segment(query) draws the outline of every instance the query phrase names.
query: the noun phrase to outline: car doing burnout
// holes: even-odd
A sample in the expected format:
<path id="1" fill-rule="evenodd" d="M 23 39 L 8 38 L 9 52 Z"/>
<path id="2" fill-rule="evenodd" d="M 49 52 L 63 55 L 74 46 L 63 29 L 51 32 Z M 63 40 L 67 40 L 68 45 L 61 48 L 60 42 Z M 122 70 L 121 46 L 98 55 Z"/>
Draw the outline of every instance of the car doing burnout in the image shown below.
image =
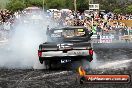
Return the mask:
<path id="1" fill-rule="evenodd" d="M 44 43 L 39 45 L 39 47 L 38 54 L 40 63 L 43 64 L 44 61 L 46 65 L 50 66 L 52 64 L 49 62 L 56 62 L 66 60 L 68 61 L 69 60 L 70 62 L 75 61 L 79 61 L 83 59 L 88 60 L 90 63 L 93 59 L 93 49 L 92 49 L 90 41 L 91 40 L 90 36 L 91 37 L 93 33 L 89 31 L 88 30 L 87 28 L 78 26 L 73 26 L 75 27 L 69 27 L 55 28 L 47 29 L 47 42 Z"/>

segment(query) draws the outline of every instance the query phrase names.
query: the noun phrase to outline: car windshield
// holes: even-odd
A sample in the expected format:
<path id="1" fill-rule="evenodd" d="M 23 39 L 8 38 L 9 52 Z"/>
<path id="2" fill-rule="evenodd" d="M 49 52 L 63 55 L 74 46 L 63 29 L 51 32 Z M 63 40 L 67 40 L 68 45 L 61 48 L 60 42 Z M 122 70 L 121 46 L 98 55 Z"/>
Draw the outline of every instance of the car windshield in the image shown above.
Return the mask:
<path id="1" fill-rule="evenodd" d="M 78 37 L 82 37 L 86 35 L 84 34 L 86 34 L 84 29 L 82 28 L 72 28 L 68 29 L 70 28 L 66 28 L 61 30 L 57 29 L 59 30 L 54 30 L 52 34 L 51 33 L 51 37 L 62 37 L 63 36 L 65 38 L 69 38 Z"/>

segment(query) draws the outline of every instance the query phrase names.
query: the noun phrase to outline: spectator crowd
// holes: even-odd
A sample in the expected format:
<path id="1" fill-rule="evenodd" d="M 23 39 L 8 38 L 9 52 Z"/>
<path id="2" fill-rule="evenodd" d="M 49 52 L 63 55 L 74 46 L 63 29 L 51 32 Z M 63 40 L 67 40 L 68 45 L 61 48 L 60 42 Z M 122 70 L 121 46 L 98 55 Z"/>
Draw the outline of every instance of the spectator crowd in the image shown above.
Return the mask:
<path id="1" fill-rule="evenodd" d="M 115 14 L 111 12 L 107 13 L 94 11 L 91 11 L 87 13 L 85 11 L 83 12 L 78 12 L 80 11 L 74 12 L 76 11 L 66 10 L 62 11 L 56 10 L 58 11 L 48 11 L 46 12 L 48 17 L 52 18 L 52 19 L 60 25 L 63 26 L 84 26 L 89 30 L 93 32 L 94 34 L 98 35 L 102 35 L 107 33 L 108 34 L 114 31 L 115 34 L 116 32 L 116 35 L 123 35 L 132 34 L 132 26 L 128 26 L 124 23 L 116 21 L 117 20 L 132 20 L 132 14 Z M 10 30 L 11 28 L 12 23 L 13 25 L 14 18 L 18 18 L 19 15 L 18 14 L 22 12 L 15 12 L 14 14 L 12 13 L 8 10 L 4 9 L 5 10 L 0 10 L 0 30 Z"/>
<path id="2" fill-rule="evenodd" d="M 2 9 L 1 11 L 0 9 L 0 30 L 10 30 L 11 23 L 13 22 L 13 15 L 10 11 L 6 9 Z"/>
<path id="3" fill-rule="evenodd" d="M 60 24 L 60 25 L 67 26 L 83 26 L 87 27 L 88 30 L 93 31 L 94 34 L 98 34 L 109 33 L 113 31 L 117 34 L 115 35 L 123 35 L 132 34 L 132 25 L 130 26 L 129 26 L 126 24 L 122 22 L 118 21 L 119 20 L 126 20 L 127 23 L 128 20 L 132 20 L 132 14 L 125 14 L 127 15 L 119 14 L 115 14 L 111 12 L 107 13 L 101 12 L 103 13 L 99 12 L 100 13 L 96 12 L 89 12 L 87 15 L 85 12 L 81 13 L 79 12 L 75 13 L 74 11 L 69 11 L 71 10 L 67 11 L 61 12 L 61 16 L 59 18 L 58 15 L 53 15 L 58 13 L 56 12 L 50 12 L 50 16 L 54 18 L 54 20 Z"/>

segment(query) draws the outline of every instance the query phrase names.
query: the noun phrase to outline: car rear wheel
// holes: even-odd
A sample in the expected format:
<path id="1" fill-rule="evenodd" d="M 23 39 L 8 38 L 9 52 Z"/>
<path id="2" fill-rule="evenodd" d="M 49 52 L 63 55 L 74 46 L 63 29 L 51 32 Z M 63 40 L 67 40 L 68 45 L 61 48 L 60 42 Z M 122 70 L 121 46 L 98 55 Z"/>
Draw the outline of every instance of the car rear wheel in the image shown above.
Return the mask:
<path id="1" fill-rule="evenodd" d="M 46 63 L 44 65 L 45 69 L 48 69 L 46 70 L 51 69 L 51 61 L 50 60 L 46 60 L 42 62 Z"/>
<path id="2" fill-rule="evenodd" d="M 61 65 L 60 61 L 54 61 L 50 60 L 46 60 L 44 61 L 45 65 L 44 67 L 48 70 L 49 69 L 58 69 L 62 66 Z"/>
<path id="3" fill-rule="evenodd" d="M 39 61 L 42 65 L 43 64 L 43 60 L 39 57 Z"/>

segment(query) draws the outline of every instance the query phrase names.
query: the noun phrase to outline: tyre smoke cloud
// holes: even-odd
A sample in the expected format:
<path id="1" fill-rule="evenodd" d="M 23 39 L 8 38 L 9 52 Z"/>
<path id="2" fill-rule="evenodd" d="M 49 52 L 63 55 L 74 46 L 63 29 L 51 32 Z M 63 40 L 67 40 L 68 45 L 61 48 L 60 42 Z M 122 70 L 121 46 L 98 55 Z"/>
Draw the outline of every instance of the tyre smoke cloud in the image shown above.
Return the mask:
<path id="1" fill-rule="evenodd" d="M 132 44 L 130 43 L 101 43 L 103 44 L 99 43 L 95 44 L 97 43 L 93 44 L 94 53 L 93 54 L 93 61 L 91 62 L 85 61 L 82 66 L 83 66 L 83 67 L 87 72 L 88 74 L 91 70 L 95 71 L 93 70 L 98 70 L 104 72 L 109 70 L 113 70 L 124 69 L 129 68 L 132 62 L 131 54 L 130 54 L 132 51 Z"/>
<path id="2" fill-rule="evenodd" d="M 0 57 L 0 67 L 11 68 L 32 68 L 35 63 L 36 61 L 37 63 L 38 57 L 37 55 L 39 44 L 43 43 L 47 40 L 46 35 L 47 24 L 48 25 L 54 25 L 54 23 L 48 18 L 46 16 L 44 13 L 44 12 L 41 11 L 41 15 L 37 13 L 33 14 L 32 14 L 29 16 L 25 16 L 20 18 L 15 21 L 15 25 L 13 30 L 11 31 L 10 35 L 11 35 L 7 45 L 1 46 Z M 33 19 L 34 18 L 36 19 Z"/>
<path id="3" fill-rule="evenodd" d="M 97 57 L 95 58 L 94 58 L 93 62 L 90 63 L 90 67 L 91 69 L 102 70 L 115 69 L 119 69 L 128 68 L 130 64 L 132 61 L 132 59 L 131 59 L 127 57 L 123 58 L 125 57 L 119 57 L 121 58 L 115 57 L 114 59 L 108 60 L 99 60 L 99 58 Z M 124 54 L 124 56 L 125 56 L 125 55 Z M 106 57 L 106 59 L 107 59 L 107 58 Z"/>

